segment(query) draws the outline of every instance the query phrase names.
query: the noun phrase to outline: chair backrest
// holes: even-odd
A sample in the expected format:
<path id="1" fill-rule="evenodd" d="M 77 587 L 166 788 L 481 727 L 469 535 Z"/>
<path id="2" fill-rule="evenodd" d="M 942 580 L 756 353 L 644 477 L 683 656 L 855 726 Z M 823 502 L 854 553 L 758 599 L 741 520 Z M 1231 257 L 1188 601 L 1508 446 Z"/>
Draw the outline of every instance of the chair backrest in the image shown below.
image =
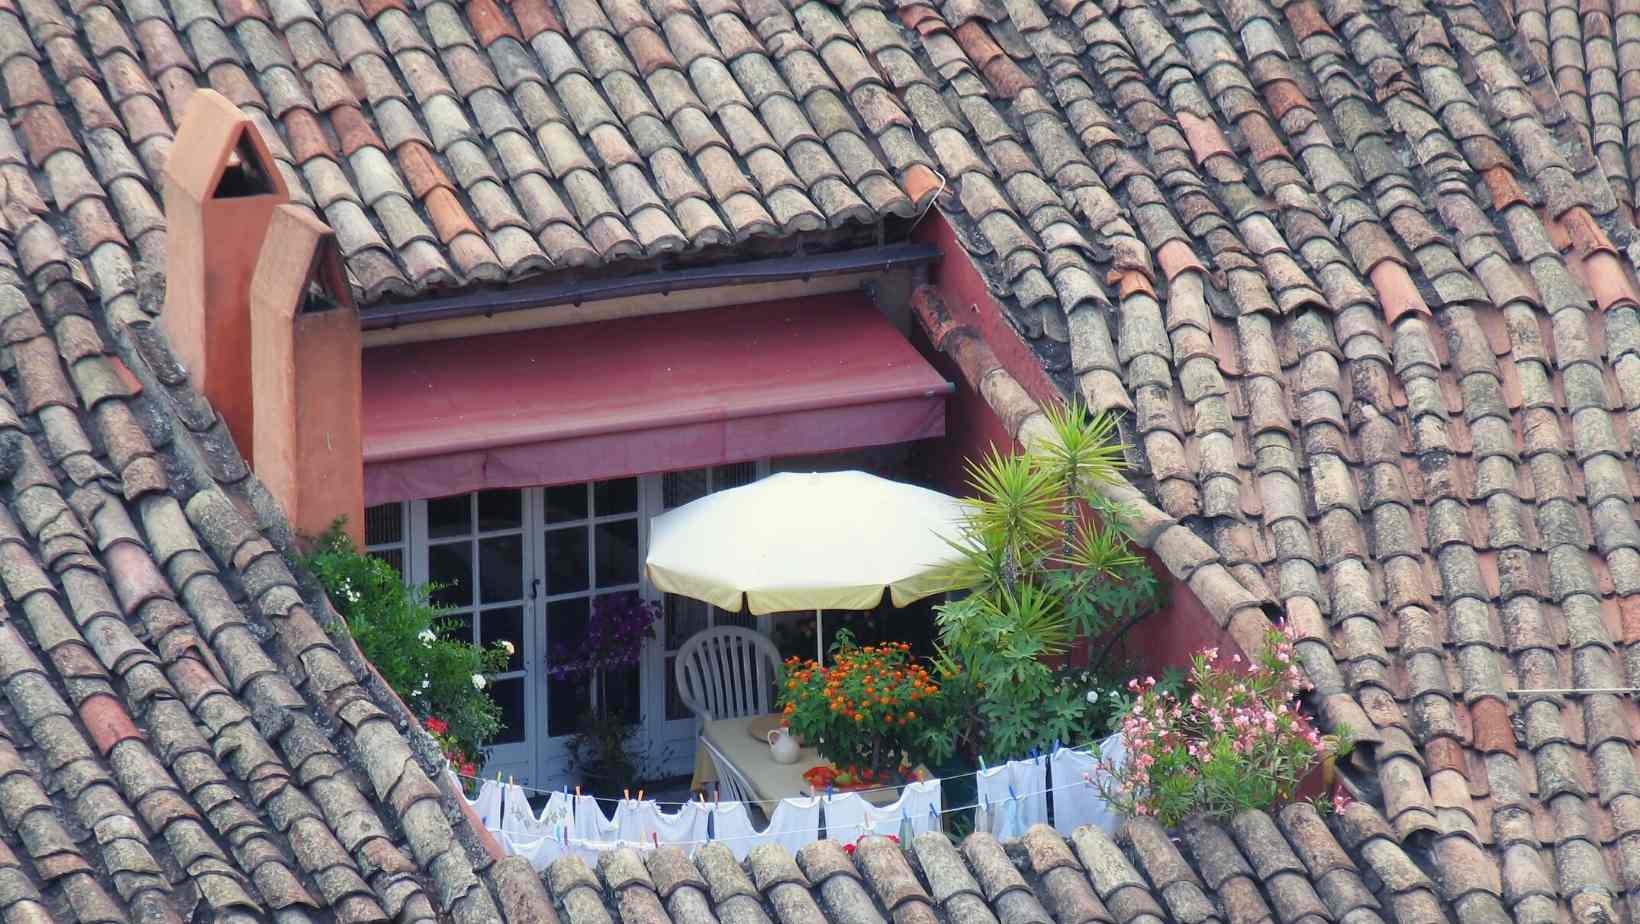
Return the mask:
<path id="1" fill-rule="evenodd" d="M 765 636 L 748 629 L 737 627 L 719 627 L 698 632 L 686 641 L 676 657 L 675 674 L 681 698 L 692 711 L 706 720 L 748 717 L 770 713 L 774 707 L 773 690 L 780 674 L 780 661 L 777 649 Z"/>

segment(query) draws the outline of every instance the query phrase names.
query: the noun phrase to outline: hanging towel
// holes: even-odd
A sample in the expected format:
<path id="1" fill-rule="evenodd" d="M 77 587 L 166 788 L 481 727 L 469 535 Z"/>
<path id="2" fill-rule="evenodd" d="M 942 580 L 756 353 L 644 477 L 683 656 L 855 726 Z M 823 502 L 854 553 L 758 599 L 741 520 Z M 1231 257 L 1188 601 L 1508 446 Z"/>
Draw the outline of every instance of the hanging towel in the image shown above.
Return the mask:
<path id="1" fill-rule="evenodd" d="M 868 804 L 858 792 L 848 792 L 838 795 L 827 796 L 824 800 L 824 820 L 827 839 L 844 844 L 854 843 L 865 833 L 867 826 L 867 812 Z"/>
<path id="2" fill-rule="evenodd" d="M 1036 824 L 1045 824 L 1049 821 L 1047 793 L 1047 758 L 1043 756 L 1030 759 L 1009 761 L 1010 777 L 1018 800 L 1020 830 L 1018 836 L 1023 836 L 1024 830 Z"/>
<path id="3" fill-rule="evenodd" d="M 1003 841 L 1021 837 L 1031 825 L 1048 822 L 1047 803 L 1047 760 L 1040 758 L 1011 761 L 1002 766 L 980 770 L 976 776 L 979 808 L 975 828 L 988 831 Z"/>
<path id="4" fill-rule="evenodd" d="M 589 864 L 595 866 L 599 854 L 618 846 L 620 826 L 625 810 L 625 800 L 617 805 L 614 818 L 606 817 L 598 800 L 591 795 L 579 795 L 574 797 L 573 821 L 571 827 L 571 851 Z"/>
<path id="5" fill-rule="evenodd" d="M 941 789 L 939 780 L 927 780 L 910 783 L 903 788 L 899 800 L 879 807 L 861 798 L 865 806 L 865 826 L 873 834 L 898 836 L 903 844 L 909 844 L 910 838 L 937 828 L 941 803 Z"/>
<path id="6" fill-rule="evenodd" d="M 503 789 L 500 783 L 494 780 L 484 780 L 480 782 L 476 799 L 466 800 L 477 816 L 481 824 L 487 829 L 494 831 L 499 830 L 502 818 Z M 458 792 L 462 792 L 465 800 L 464 790 L 458 788 Z"/>
<path id="7" fill-rule="evenodd" d="M 760 831 L 753 825 L 749 808 L 745 803 L 736 802 L 718 803 L 712 809 L 713 839 L 722 841 L 738 859 L 743 860 L 755 846 L 764 843 L 777 843 L 793 856 L 805 845 L 819 839 L 821 798 L 817 797 L 790 797 L 782 800 L 775 808 L 767 827 Z"/>
<path id="8" fill-rule="evenodd" d="M 542 872 L 555 861 L 567 853 L 568 849 L 561 837 L 552 834 L 536 837 L 527 837 L 502 833 L 498 837 L 506 854 L 524 857 L 536 871 Z"/>
<path id="9" fill-rule="evenodd" d="M 545 805 L 539 814 L 534 811 L 523 788 L 516 785 L 509 785 L 504 788 L 502 814 L 499 833 L 513 836 L 519 839 L 527 840 L 546 835 L 555 835 L 561 830 L 569 827 L 572 821 L 571 796 L 562 792 L 550 793 Z"/>
<path id="10" fill-rule="evenodd" d="M 977 805 L 974 830 L 989 833 L 999 838 L 1004 838 L 1004 830 L 1017 826 L 1017 803 L 1010 798 L 1011 771 L 1008 764 L 982 769 L 976 773 Z M 1011 810 L 1016 819 L 1010 823 L 1008 816 Z"/>
<path id="11" fill-rule="evenodd" d="M 618 810 L 619 838 L 623 843 L 646 846 L 677 844 L 690 854 L 707 839 L 709 814 L 703 803 L 695 802 L 686 803 L 673 813 L 662 812 L 654 800 L 623 800 L 622 811 Z"/>
<path id="12" fill-rule="evenodd" d="M 1075 828 L 1085 825 L 1094 825 L 1114 836 L 1120 821 L 1118 814 L 1103 797 L 1098 787 L 1100 780 L 1109 776 L 1099 765 L 1101 758 L 1114 761 L 1119 767 L 1123 754 L 1121 738 L 1119 734 L 1110 736 L 1099 744 L 1097 754 L 1078 749 L 1060 748 L 1049 758 L 1052 774 L 1054 828 L 1068 836 Z"/>

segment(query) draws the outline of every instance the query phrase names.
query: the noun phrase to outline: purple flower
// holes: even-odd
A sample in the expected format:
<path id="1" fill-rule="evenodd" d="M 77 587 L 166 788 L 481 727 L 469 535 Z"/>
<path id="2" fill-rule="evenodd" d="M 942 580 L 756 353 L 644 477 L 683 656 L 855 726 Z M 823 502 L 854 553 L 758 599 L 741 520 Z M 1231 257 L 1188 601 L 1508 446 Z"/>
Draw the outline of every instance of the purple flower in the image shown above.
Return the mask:
<path id="1" fill-rule="evenodd" d="M 661 607 L 654 602 L 645 600 L 636 592 L 627 591 L 594 598 L 584 637 L 576 645 L 554 644 L 547 660 L 548 674 L 559 679 L 584 673 L 635 664 L 640 659 L 644 642 L 655 637 L 654 626 L 662 614 Z"/>

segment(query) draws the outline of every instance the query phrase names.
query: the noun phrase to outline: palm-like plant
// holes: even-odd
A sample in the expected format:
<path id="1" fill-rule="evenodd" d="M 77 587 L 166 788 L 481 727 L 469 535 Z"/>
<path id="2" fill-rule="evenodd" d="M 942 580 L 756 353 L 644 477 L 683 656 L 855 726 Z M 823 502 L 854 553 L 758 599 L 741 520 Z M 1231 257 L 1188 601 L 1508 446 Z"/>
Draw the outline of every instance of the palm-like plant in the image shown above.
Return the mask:
<path id="1" fill-rule="evenodd" d="M 1124 447 L 1115 441 L 1116 424 L 1108 415 L 1089 415 L 1076 406 L 1059 406 L 1046 412 L 1058 439 L 1037 454 L 1005 454 L 994 450 L 968 468 L 973 493 L 962 535 L 954 544 L 963 555 L 951 574 L 951 585 L 969 590 L 967 596 L 940 606 L 941 668 L 951 676 L 967 679 L 981 703 L 964 729 L 974 750 L 1005 758 L 1068 736 L 1078 710 L 1066 697 L 1081 695 L 1062 688 L 1042 659 L 1064 654 L 1077 636 L 1094 637 L 1138 613 L 1153 596 L 1156 583 L 1120 525 L 1120 513 L 1099 492 L 1117 479 L 1125 466 Z"/>

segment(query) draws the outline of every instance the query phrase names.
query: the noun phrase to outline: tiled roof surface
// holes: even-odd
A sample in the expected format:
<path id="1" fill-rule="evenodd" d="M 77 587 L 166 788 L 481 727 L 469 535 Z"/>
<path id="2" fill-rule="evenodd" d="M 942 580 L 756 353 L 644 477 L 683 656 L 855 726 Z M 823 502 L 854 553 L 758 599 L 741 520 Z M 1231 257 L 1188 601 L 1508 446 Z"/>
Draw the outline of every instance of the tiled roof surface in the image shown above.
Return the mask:
<path id="1" fill-rule="evenodd" d="M 305 597 L 281 552 L 257 526 L 286 541 L 289 529 L 252 480 L 207 404 L 193 391 L 152 325 L 107 327 L 106 318 L 142 316 L 129 290 L 101 305 L 84 297 L 82 268 L 40 212 L 42 199 L 26 169 L 0 164 L 0 485 L 0 905 L 5 922 L 429 922 L 488 924 L 546 911 L 546 893 L 521 859 L 492 865 L 454 799 L 433 782 L 439 754 L 424 732 L 405 733 L 409 716 L 351 648 L 339 649 L 321 622 L 336 619 L 321 596 Z M 52 189 L 70 224 L 90 193 L 62 181 L 79 161 L 58 154 L 46 172 L 71 164 Z M 109 243 L 86 261 L 105 283 Z M 0 150 L 13 150 L 11 129 L 0 127 Z M 0 24 L 0 44 L 20 38 Z"/>
<path id="2" fill-rule="evenodd" d="M 1640 11 L 1593 1 L 1513 9 L 1459 0 L 546 0 L 390 3 L 0 0 L 0 172 L 4 227 L 26 289 L 0 323 L 21 437 L 7 441 L 9 518 L 0 518 L 0 572 L 24 646 L 0 646 L 9 710 L 0 719 L 28 771 L 0 777 L 0 808 L 28 809 L 10 878 L 60 901 L 174 902 L 180 890 L 235 909 L 240 894 L 273 907 L 292 881 L 315 901 L 395 914 L 417 895 L 441 909 L 488 901 L 403 740 L 301 603 L 282 561 L 241 512 L 278 540 L 280 520 L 156 333 L 138 282 L 162 268 L 164 228 L 155 193 L 177 113 L 193 86 L 211 85 L 255 115 L 287 180 L 338 231 L 356 286 L 372 297 L 795 232 L 915 211 L 936 195 L 1018 327 L 1064 390 L 1127 416 L 1143 478 L 1130 493 L 1141 537 L 1243 641 L 1275 615 L 1295 626 L 1323 722 L 1361 736 L 1353 779 L 1388 822 L 1363 809 L 1337 827 L 1397 920 L 1620 921 L 1640 894 L 1640 712 L 1625 688 L 1640 684 L 1640 546 L 1633 414 L 1640 411 L 1640 309 L 1631 265 L 1634 143 L 1640 77 Z M 986 366 L 981 389 L 1015 427 L 1040 426 L 1020 385 Z M 1258 920 L 1206 865 L 1199 869 L 1229 921 Z M 781 924 L 811 924 L 811 906 L 770 890 Z M 1308 915 L 1275 887 L 1250 853 L 1282 924 Z M 843 897 L 825 906 L 842 924 L 875 924 Z M 820 895 L 849 892 L 850 875 L 817 869 Z M 99 333 L 147 390 L 135 401 Z M 572 919 L 594 909 L 559 893 Z M 120 603 L 141 631 L 117 632 Z"/>
<path id="3" fill-rule="evenodd" d="M 1626 249 L 1634 242 L 1627 192 L 1616 192 L 1610 143 L 1595 154 L 1508 10 L 1465 0 L 948 0 L 900 0 L 897 10 L 978 144 L 939 162 L 962 202 L 955 219 L 1008 312 L 1062 389 L 1126 417 L 1142 490 L 1123 489 L 1141 538 L 1244 643 L 1275 617 L 1295 626 L 1322 722 L 1361 737 L 1351 776 L 1403 844 L 1417 845 L 1443 896 L 1464 921 L 1623 921 L 1640 895 L 1640 711 L 1629 688 L 1640 686 L 1640 529 L 1635 520 L 1635 413 L 1640 410 L 1640 305 Z M 954 330 L 948 314 L 924 304 L 919 313 L 1016 431 L 1042 428 L 1029 394 Z M 1588 53 L 1589 106 L 1610 115 L 1612 60 Z M 1549 9 L 1550 31 L 1577 22 L 1600 44 L 1599 4 Z M 1631 11 L 1616 21 L 1621 72 L 1640 79 L 1623 38 L 1640 23 Z M 849 21 L 862 36 L 877 11 L 859 3 Z M 1550 40 L 1563 63 L 1578 52 Z"/>
<path id="4" fill-rule="evenodd" d="M 1521 35 L 1542 62 L 1547 63 L 1560 96 L 1584 143 L 1595 153 L 1619 203 L 1632 212 L 1640 182 L 1640 5 L 1630 0 L 1587 0 L 1577 3 L 1524 0 L 1515 4 Z"/>
<path id="5" fill-rule="evenodd" d="M 0 148 L 0 162 L 36 170 L 85 250 L 107 241 L 127 243 L 152 265 L 163 265 L 165 226 L 160 199 L 162 172 L 183 107 L 197 86 L 210 86 L 252 114 L 296 203 L 314 207 L 335 230 L 361 301 L 515 279 L 555 269 L 632 264 L 677 254 L 751 249 L 760 238 L 781 238 L 916 214 L 939 187 L 929 159 L 884 83 L 860 54 L 818 54 L 783 8 L 771 4 L 599 3 L 594 0 L 402 4 L 393 0 L 190 0 L 113 3 L 8 0 L 0 5 L 0 100 L 23 145 Z"/>
<path id="6" fill-rule="evenodd" d="M 723 844 L 708 844 L 691 857 L 669 846 L 643 855 L 624 848 L 601 855 L 596 876 L 579 858 L 565 857 L 547 869 L 547 885 L 567 924 L 612 924 L 615 912 L 623 924 L 934 924 L 943 920 L 960 924 L 1295 924 L 1433 924 L 1447 920 L 1434 883 L 1406 853 L 1372 810 L 1357 804 L 1337 824 L 1342 843 L 1308 804 L 1284 808 L 1275 818 L 1260 812 L 1246 812 L 1227 825 L 1189 824 L 1174 842 L 1155 823 L 1141 819 L 1127 826 L 1116 843 L 1095 827 L 1080 827 L 1069 840 L 1040 824 L 1006 847 L 989 834 L 972 834 L 956 845 L 943 833 L 922 834 L 903 846 L 885 837 L 866 837 L 849 853 L 836 842 L 819 840 L 792 856 L 776 844 L 756 846 L 743 866 Z"/>

